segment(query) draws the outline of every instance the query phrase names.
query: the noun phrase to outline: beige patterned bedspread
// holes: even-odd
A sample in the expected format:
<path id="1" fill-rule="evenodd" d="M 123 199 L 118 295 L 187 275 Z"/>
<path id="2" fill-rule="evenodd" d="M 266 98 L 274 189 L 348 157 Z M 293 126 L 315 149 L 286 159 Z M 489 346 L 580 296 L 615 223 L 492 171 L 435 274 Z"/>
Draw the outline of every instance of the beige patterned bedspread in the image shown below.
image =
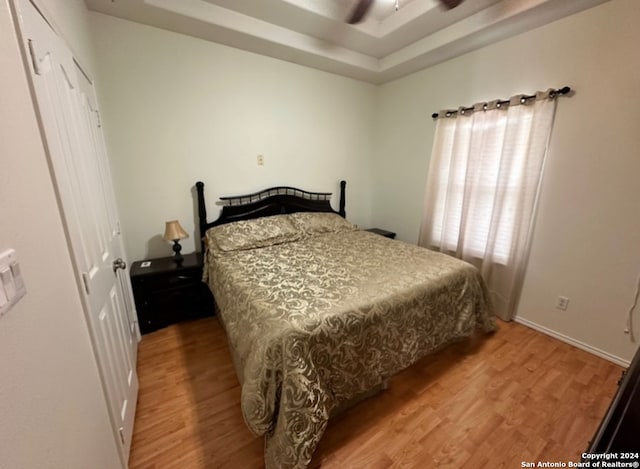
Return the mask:
<path id="1" fill-rule="evenodd" d="M 245 421 L 253 432 L 266 437 L 265 462 L 267 468 L 306 468 L 325 429 L 331 411 L 344 402 L 368 390 L 432 351 L 470 335 L 478 328 L 486 332 L 496 328 L 483 281 L 474 267 L 451 257 L 364 231 L 350 231 L 317 235 L 294 242 L 240 251 L 209 253 L 206 270 L 232 349 L 242 389 L 242 409 Z"/>

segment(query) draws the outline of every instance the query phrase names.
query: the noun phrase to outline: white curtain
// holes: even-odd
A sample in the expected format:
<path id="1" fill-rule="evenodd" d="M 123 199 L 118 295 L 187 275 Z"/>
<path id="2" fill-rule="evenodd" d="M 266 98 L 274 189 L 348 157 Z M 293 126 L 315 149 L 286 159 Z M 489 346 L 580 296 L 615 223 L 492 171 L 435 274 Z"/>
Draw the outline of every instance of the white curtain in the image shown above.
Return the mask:
<path id="1" fill-rule="evenodd" d="M 437 122 L 425 197 L 425 204 L 419 240 L 421 246 L 442 251 L 467 261 L 478 267 L 489 289 L 497 315 L 506 320 L 512 319 L 516 309 L 527 261 L 537 199 L 543 171 L 545 157 L 554 117 L 556 101 L 550 91 L 537 93 L 535 98 L 527 99 L 523 95 L 513 97 L 508 104 L 497 101 L 476 104 L 471 111 L 461 109 L 451 117 L 440 117 Z"/>

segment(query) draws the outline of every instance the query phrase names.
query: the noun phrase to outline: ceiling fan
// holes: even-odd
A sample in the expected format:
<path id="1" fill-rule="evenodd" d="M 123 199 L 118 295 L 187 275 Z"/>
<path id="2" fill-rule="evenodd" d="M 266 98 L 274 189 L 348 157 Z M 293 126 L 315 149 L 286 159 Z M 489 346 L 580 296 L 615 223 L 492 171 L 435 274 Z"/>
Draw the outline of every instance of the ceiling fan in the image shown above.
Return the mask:
<path id="1" fill-rule="evenodd" d="M 374 0 L 358 0 L 350 15 L 347 20 L 347 23 L 351 24 L 355 24 L 360 22 L 364 17 L 369 10 L 372 5 Z M 447 9 L 451 9 L 456 7 L 465 0 L 439 0 L 440 4 L 441 4 Z"/>

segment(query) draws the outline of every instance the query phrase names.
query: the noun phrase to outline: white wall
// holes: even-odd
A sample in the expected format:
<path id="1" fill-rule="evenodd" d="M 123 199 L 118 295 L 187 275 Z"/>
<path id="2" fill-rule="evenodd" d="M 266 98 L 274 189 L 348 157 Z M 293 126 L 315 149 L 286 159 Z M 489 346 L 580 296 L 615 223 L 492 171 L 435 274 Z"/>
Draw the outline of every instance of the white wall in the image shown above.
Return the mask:
<path id="1" fill-rule="evenodd" d="M 215 204 L 219 196 L 251 192 L 275 185 L 293 185 L 309 190 L 334 192 L 335 209 L 340 179 L 347 179 L 347 217 L 357 224 L 369 225 L 371 209 L 370 161 L 375 100 L 375 86 L 274 59 L 92 12 L 91 23 L 96 40 L 98 63 L 98 87 L 128 254 L 134 259 L 171 255 L 170 246 L 161 240 L 165 221 L 178 218 L 190 235 L 183 243 L 183 252 L 192 252 L 197 238 L 193 185 L 198 180 L 205 181 L 210 220 L 215 219 L 220 210 Z M 256 166 L 257 154 L 264 154 L 265 166 Z"/>
<path id="2" fill-rule="evenodd" d="M 614 0 L 605 4 L 379 87 L 373 164 L 374 186 L 373 223 L 398 232 L 401 239 L 417 242 L 424 191 L 435 125 L 430 116 L 432 112 L 519 93 L 569 85 L 577 91 L 574 97 L 560 99 L 546 168 L 530 260 L 518 313 L 519 318 L 624 361 L 630 359 L 638 344 L 631 343 L 623 331 L 640 269 L 640 57 L 637 48 L 640 43 L 640 11 L 637 0 Z M 567 295 L 571 301 L 566 313 L 553 308 L 557 295 Z M 635 312 L 635 334 L 640 340 L 640 311 Z"/>
<path id="3" fill-rule="evenodd" d="M 116 468 L 120 465 L 83 313 L 45 154 L 43 149 L 7 0 L 0 0 L 0 195 L 0 251 L 11 248 L 16 249 L 28 293 L 13 309 L 0 318 L 0 468 Z"/>

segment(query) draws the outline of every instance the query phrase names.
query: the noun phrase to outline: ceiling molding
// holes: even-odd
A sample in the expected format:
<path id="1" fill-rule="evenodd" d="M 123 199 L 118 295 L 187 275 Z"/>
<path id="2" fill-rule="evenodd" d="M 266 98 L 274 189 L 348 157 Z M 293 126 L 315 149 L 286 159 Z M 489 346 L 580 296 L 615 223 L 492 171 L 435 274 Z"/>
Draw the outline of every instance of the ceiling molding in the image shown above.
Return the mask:
<path id="1" fill-rule="evenodd" d="M 468 0 L 453 10 L 445 11 L 436 0 L 401 0 L 401 8 L 396 12 L 391 0 L 376 0 L 376 6 L 367 19 L 359 25 L 347 25 L 344 20 L 351 5 L 341 0 L 86 0 L 89 9 L 110 15 L 326 71 L 376 84 L 380 84 L 437 64 L 473 50 L 532 29 L 608 1 L 602 0 Z"/>

